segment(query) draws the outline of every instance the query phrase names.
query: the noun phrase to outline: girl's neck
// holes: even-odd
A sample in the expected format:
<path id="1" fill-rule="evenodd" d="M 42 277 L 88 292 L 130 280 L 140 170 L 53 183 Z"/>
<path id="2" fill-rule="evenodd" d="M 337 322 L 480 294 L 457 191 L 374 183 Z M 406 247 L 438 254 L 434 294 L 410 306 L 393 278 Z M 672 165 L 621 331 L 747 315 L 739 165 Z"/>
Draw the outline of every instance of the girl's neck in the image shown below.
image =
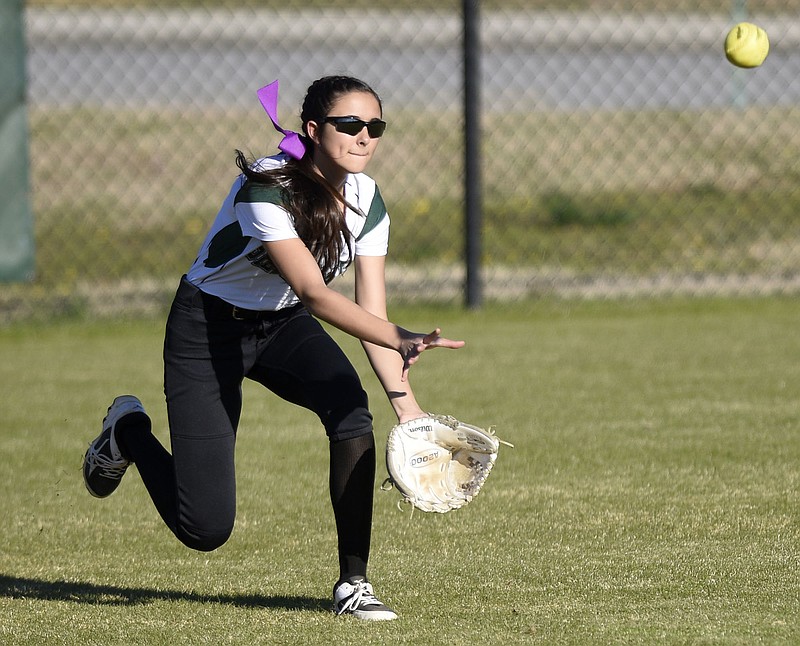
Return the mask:
<path id="1" fill-rule="evenodd" d="M 344 195 L 344 191 L 348 173 L 339 167 L 327 168 L 320 164 L 318 160 L 315 160 L 314 165 L 315 171 L 321 175 L 337 190 Z"/>

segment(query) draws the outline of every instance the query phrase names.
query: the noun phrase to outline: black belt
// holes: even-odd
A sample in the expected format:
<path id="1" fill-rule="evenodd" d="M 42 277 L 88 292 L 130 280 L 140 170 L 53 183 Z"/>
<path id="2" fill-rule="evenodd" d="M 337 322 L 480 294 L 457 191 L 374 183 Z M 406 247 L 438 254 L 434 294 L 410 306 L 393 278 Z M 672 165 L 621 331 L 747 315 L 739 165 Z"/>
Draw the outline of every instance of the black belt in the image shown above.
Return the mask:
<path id="1" fill-rule="evenodd" d="M 215 316 L 224 316 L 239 321 L 270 320 L 274 320 L 287 317 L 291 311 L 295 310 L 297 306 L 292 307 L 279 310 L 252 310 L 233 305 L 221 299 L 212 296 L 216 301 L 211 307 L 206 301 L 206 311 L 212 311 Z"/>
<path id="2" fill-rule="evenodd" d="M 253 310 L 233 305 L 218 297 L 197 289 L 197 295 L 201 298 L 204 310 L 216 318 L 228 318 L 239 321 L 272 320 L 288 317 L 290 313 L 302 306 L 299 304 L 287 308 L 276 310 Z"/>
<path id="3" fill-rule="evenodd" d="M 280 312 L 265 310 L 267 311 L 251 310 L 235 306 L 231 306 L 226 303 L 230 309 L 230 316 L 235 320 L 261 320 L 271 318 L 275 318 Z"/>

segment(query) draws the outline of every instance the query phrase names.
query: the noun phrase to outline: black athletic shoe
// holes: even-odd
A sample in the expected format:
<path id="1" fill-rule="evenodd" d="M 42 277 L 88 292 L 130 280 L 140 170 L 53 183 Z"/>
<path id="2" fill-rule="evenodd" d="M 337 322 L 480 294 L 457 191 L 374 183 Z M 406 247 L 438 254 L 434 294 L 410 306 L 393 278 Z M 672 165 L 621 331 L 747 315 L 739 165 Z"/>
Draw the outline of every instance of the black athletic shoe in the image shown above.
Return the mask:
<path id="1" fill-rule="evenodd" d="M 123 417 L 132 413 L 140 413 L 146 415 L 144 408 L 139 399 L 131 395 L 124 395 L 116 398 L 109 408 L 103 423 L 103 429 L 101 433 L 90 445 L 84 457 L 83 468 L 83 476 L 86 487 L 90 494 L 99 498 L 107 497 L 116 490 L 120 483 L 121 479 L 131 462 L 122 456 L 117 444 L 114 431 L 117 422 Z"/>
<path id="2" fill-rule="evenodd" d="M 352 577 L 347 580 L 336 585 L 333 592 L 334 600 L 334 612 L 338 615 L 352 615 L 359 619 L 371 621 L 383 621 L 395 619 L 399 616 L 375 597 L 372 586 L 364 577 Z"/>

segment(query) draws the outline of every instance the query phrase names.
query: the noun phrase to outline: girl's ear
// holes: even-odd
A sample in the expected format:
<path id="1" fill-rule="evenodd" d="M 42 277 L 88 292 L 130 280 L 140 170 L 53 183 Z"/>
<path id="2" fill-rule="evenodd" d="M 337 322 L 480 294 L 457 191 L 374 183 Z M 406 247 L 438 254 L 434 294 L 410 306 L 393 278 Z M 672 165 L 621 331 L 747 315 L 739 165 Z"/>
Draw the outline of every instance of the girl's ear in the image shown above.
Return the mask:
<path id="1" fill-rule="evenodd" d="M 319 127 L 317 121 L 308 121 L 305 125 L 305 129 L 308 137 L 316 144 L 319 144 Z"/>

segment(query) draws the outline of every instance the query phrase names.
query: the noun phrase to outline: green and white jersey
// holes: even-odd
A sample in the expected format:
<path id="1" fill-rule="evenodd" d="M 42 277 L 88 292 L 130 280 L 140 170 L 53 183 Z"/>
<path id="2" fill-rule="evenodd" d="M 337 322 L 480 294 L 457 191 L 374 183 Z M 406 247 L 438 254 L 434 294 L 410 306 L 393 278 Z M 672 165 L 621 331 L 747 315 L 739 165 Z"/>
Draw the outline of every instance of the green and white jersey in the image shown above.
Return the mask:
<path id="1" fill-rule="evenodd" d="M 204 292 L 217 296 L 238 307 L 257 310 L 277 310 L 296 304 L 299 300 L 290 287 L 275 270 L 262 243 L 299 237 L 289 214 L 282 204 L 280 190 L 253 183 L 241 175 L 234 182 L 228 195 L 222 205 L 194 263 L 187 274 L 188 280 Z M 385 256 L 388 249 L 389 217 L 375 181 L 363 173 L 347 175 L 344 194 L 348 202 L 362 213 L 347 208 L 346 221 L 349 233 L 336 275 L 342 275 L 352 261 L 348 249 L 352 249 L 355 255 L 370 256 Z M 282 154 L 258 160 L 257 165 L 263 168 L 277 167 L 286 162 L 287 157 Z"/>

